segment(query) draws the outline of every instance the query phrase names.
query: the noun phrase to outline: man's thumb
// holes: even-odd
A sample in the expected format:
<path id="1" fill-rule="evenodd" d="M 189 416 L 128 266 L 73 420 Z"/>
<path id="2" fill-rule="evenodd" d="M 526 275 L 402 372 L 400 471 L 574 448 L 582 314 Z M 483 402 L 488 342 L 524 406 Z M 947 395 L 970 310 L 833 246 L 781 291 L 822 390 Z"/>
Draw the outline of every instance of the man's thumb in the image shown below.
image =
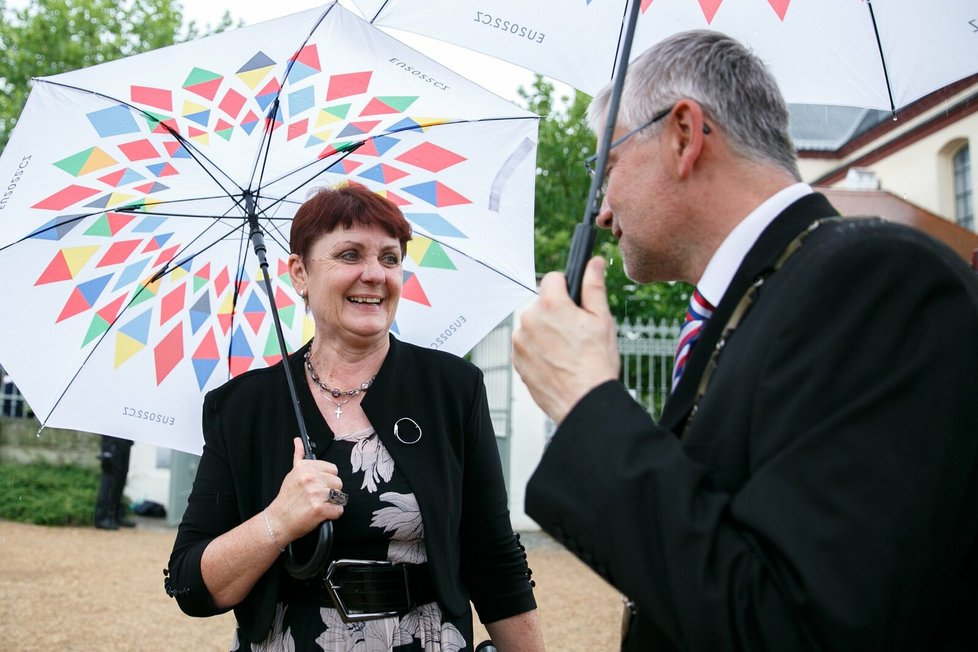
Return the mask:
<path id="1" fill-rule="evenodd" d="M 581 288 L 581 307 L 594 314 L 609 312 L 607 293 L 604 280 L 605 266 L 604 257 L 596 256 L 590 259 L 584 271 Z"/>
<path id="2" fill-rule="evenodd" d="M 293 439 L 294 448 L 293 463 L 293 467 L 300 461 L 305 458 L 305 451 L 301 440 L 298 436 Z"/>

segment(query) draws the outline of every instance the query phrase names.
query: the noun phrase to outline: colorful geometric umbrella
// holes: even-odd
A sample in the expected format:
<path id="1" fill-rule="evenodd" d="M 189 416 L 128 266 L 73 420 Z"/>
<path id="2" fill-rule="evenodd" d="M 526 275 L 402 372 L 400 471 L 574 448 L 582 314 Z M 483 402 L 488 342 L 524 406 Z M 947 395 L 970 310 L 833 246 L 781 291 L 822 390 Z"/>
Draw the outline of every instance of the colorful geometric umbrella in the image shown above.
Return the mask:
<path id="1" fill-rule="evenodd" d="M 978 71 L 978 13 L 972 0 L 889 0 L 873 2 L 869 0 L 638 0 L 641 11 L 630 56 L 635 57 L 652 44 L 677 31 L 700 28 L 722 31 L 749 45 L 770 66 L 789 102 L 843 105 L 894 111 L 937 89 Z M 566 0 L 562 2 L 529 2 L 525 0 L 495 0 L 492 4 L 475 0 L 353 0 L 362 13 L 376 25 L 398 28 L 458 44 L 518 64 L 592 94 L 611 80 L 619 51 L 628 0 Z"/>
<path id="2" fill-rule="evenodd" d="M 428 347 L 464 354 L 534 291 L 532 219 L 537 118 L 406 47 L 333 3 L 326 7 L 38 81 L 0 161 L 0 267 L 6 310 L 0 326 L 0 360 L 45 425 L 115 435 L 190 452 L 201 450 L 200 409 L 203 393 L 236 375 L 278 361 L 281 355 L 269 308 L 278 311 L 288 349 L 293 350 L 313 336 L 313 323 L 291 285 L 286 266 L 291 216 L 312 189 L 347 181 L 362 183 L 396 202 L 415 229 L 404 265 L 404 291 L 393 329 L 397 337 Z M 248 234 L 257 223 L 267 246 L 274 304 L 270 303 Z"/>

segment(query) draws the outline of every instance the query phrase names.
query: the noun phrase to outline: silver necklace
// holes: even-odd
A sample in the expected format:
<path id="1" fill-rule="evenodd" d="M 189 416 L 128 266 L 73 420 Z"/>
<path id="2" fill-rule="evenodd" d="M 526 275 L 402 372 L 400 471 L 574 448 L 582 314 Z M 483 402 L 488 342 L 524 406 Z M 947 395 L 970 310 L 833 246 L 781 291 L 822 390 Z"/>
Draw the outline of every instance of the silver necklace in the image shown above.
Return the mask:
<path id="1" fill-rule="evenodd" d="M 320 389 L 325 398 L 336 407 L 335 413 L 338 420 L 342 415 L 342 407 L 360 393 L 366 391 L 372 384 L 377 375 L 375 375 L 370 379 L 351 389 L 344 391 L 334 388 L 328 387 L 317 375 L 311 363 L 311 347 L 306 352 L 304 356 L 305 365 L 312 380 Z M 342 396 L 347 396 L 346 399 L 340 402 L 333 400 Z"/>

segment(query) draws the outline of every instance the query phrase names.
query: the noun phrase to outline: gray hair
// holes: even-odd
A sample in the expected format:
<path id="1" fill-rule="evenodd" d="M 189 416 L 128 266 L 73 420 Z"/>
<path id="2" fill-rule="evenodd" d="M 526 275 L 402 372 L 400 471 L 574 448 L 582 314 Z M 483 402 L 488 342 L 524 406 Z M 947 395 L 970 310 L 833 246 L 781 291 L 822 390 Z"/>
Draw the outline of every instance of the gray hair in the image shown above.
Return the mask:
<path id="1" fill-rule="evenodd" d="M 777 83 L 763 62 L 738 41 L 719 32 L 707 30 L 691 30 L 674 35 L 654 45 L 629 64 L 616 124 L 623 129 L 632 129 L 646 122 L 656 113 L 685 98 L 694 100 L 702 106 L 709 118 L 725 132 L 732 150 L 747 159 L 776 165 L 800 180 L 794 148 L 788 132 L 788 112 Z M 589 123 L 596 132 L 602 127 L 610 100 L 611 88 L 610 83 L 595 96 L 588 110 Z M 635 135 L 641 138 L 652 130 L 647 130 Z"/>

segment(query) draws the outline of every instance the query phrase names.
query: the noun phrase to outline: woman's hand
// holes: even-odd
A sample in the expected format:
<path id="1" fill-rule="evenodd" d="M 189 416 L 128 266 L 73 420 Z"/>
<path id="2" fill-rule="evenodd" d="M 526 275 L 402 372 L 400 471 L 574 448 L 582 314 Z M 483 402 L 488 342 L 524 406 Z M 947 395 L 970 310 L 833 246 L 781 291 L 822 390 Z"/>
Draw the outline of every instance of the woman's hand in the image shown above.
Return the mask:
<path id="1" fill-rule="evenodd" d="M 342 484 L 334 464 L 317 460 L 306 460 L 300 438 L 295 438 L 293 468 L 285 478 L 275 499 L 267 508 L 235 528 L 211 541 L 205 549 L 201 559 L 201 574 L 216 606 L 224 608 L 233 607 L 246 597 L 260 577 L 271 567 L 285 546 L 312 530 L 325 520 L 335 520 L 343 514 L 343 507 L 327 501 L 330 489 L 341 490 Z"/>
<path id="2" fill-rule="evenodd" d="M 343 513 L 343 507 L 329 501 L 330 490 L 342 491 L 342 480 L 338 477 L 336 466 L 326 461 L 305 459 L 302 441 L 297 436 L 293 441 L 294 445 L 293 468 L 284 478 L 278 494 L 266 510 L 270 523 L 282 547 L 311 531 L 326 520 L 337 520 Z"/>

